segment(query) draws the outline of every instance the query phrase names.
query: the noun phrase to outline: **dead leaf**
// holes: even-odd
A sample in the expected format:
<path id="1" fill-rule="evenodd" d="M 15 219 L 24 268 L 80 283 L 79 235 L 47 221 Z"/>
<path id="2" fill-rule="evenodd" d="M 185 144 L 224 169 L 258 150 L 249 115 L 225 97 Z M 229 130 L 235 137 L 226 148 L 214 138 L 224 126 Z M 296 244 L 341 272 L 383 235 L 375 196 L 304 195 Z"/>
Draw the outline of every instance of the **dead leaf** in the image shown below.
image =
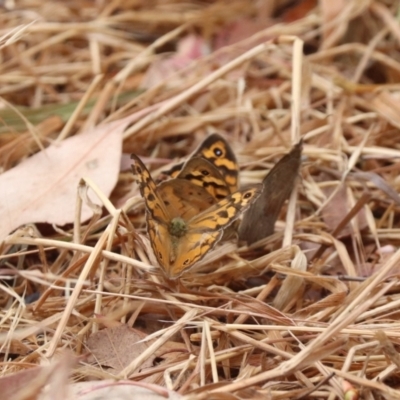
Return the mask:
<path id="1" fill-rule="evenodd" d="M 131 363 L 131 361 L 148 348 L 148 342 L 140 342 L 144 337 L 143 333 L 125 325 L 121 325 L 116 327 L 108 328 L 99 331 L 90 336 L 87 342 L 87 346 L 99 365 L 110 367 L 114 370 L 113 372 L 118 373 Z M 142 364 L 142 368 L 146 368 L 152 366 L 154 357 L 148 359 Z"/>
<path id="2" fill-rule="evenodd" d="M 77 135 L 58 143 L 53 144 L 43 151 L 39 152 L 0 176 L 0 191 L 2 198 L 0 205 L 0 241 L 13 230 L 26 223 L 44 222 L 62 225 L 72 222 L 75 217 L 75 207 L 78 183 L 82 177 L 88 177 L 94 181 L 105 195 L 109 196 L 117 181 L 119 172 L 122 147 L 122 133 L 127 123 L 118 122 L 101 126 L 89 132 Z M 84 206 L 81 218 L 83 222 L 93 214 L 89 207 Z"/>
<path id="3" fill-rule="evenodd" d="M 60 356 L 58 361 L 49 365 L 30 368 L 17 373 L 8 375 L 0 378 L 0 386 L 1 388 L 0 399 L 19 400 L 35 399 L 40 400 L 63 400 L 67 399 L 68 378 L 72 368 L 76 363 L 76 358 L 72 357 L 69 353 L 65 353 Z"/>
<path id="4" fill-rule="evenodd" d="M 0 378 L 1 395 L 0 398 L 3 399 L 9 399 L 19 389 L 29 384 L 29 382 L 32 382 L 40 376 L 43 372 L 44 367 L 36 367 L 28 369 L 22 370 L 20 372 L 4 376 Z M 49 369 L 49 367 L 46 368 Z"/>

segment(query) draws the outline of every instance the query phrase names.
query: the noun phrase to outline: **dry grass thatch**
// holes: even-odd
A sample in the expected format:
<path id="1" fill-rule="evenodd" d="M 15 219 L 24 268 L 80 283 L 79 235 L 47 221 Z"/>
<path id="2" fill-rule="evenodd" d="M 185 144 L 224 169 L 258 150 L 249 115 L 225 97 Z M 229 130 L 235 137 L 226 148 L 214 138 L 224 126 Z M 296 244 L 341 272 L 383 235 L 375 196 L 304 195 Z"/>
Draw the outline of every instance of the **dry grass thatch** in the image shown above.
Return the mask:
<path id="1" fill-rule="evenodd" d="M 95 129 L 119 129 L 115 143 L 99 159 L 109 171 L 119 166 L 106 154 L 120 154 L 121 137 L 123 155 L 118 180 L 108 200 L 106 191 L 88 179 L 80 183 L 79 197 L 95 211 L 92 218 L 82 223 L 79 218 L 82 203 L 70 195 L 64 201 L 78 210 L 74 219 L 62 227 L 34 220 L 4 238 L 1 248 L 0 315 L 2 395 L 8 398 L 53 398 L 39 391 L 48 383 L 57 386 L 54 371 L 74 382 L 116 379 L 159 385 L 191 398 L 333 399 L 338 398 L 400 399 L 399 323 L 400 207 L 399 189 L 400 57 L 399 2 L 386 0 L 286 1 L 168 1 L 54 2 L 20 0 L 4 2 L 0 10 L 0 161 L 4 176 L 38 151 L 46 157 L 45 149 Z M 250 248 L 228 241 L 176 281 L 168 281 L 155 265 L 145 231 L 143 204 L 126 160 L 131 152 L 140 155 L 155 176 L 169 163 L 187 156 L 210 131 L 227 136 L 239 159 L 242 184 L 260 182 L 265 173 L 302 137 L 303 141 L 302 176 L 288 203 L 283 208 L 274 234 Z M 60 186 L 47 188 L 45 171 L 36 189 L 46 188 L 39 205 L 51 208 Z M 3 224 L 9 219 L 5 184 L 0 181 L 4 203 L 0 208 Z M 17 392 L 11 377 L 34 370 L 38 375 L 23 374 L 24 388 Z M 60 360 L 57 369 L 32 368 Z M 74 364 L 65 354 L 78 356 Z M 94 189 L 87 198 L 86 185 Z M 23 187 L 27 182 L 11 182 Z"/>

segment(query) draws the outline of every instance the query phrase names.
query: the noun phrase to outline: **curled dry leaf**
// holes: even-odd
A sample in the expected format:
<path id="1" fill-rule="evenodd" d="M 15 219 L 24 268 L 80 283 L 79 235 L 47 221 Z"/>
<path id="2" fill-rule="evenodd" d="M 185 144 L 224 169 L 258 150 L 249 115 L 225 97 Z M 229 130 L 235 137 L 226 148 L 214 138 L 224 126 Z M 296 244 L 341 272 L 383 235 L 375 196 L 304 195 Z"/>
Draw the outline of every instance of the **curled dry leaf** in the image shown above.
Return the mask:
<path id="1" fill-rule="evenodd" d="M 301 162 L 302 141 L 295 145 L 291 152 L 284 156 L 274 167 L 263 180 L 262 185 L 262 193 L 245 214 L 239 228 L 239 236 L 240 240 L 246 241 L 248 245 L 258 241 L 270 235 L 274 232 L 274 226 L 284 202 L 288 199 L 293 189 L 299 170 Z"/>
<path id="2" fill-rule="evenodd" d="M 117 182 L 120 165 L 120 161 L 122 146 L 122 132 L 127 124 L 119 122 L 98 127 L 94 130 L 71 137 L 59 143 L 54 143 L 45 150 L 35 154 L 18 165 L 0 176 L 0 191 L 2 198 L 0 205 L 0 241 L 13 230 L 26 223 L 44 222 L 62 225 L 72 222 L 74 218 L 78 183 L 82 177 L 88 177 L 95 182 L 103 193 L 108 197 Z M 82 212 L 81 219 L 86 220 L 91 216 L 92 212 L 89 207 L 84 206 Z"/>
<path id="3" fill-rule="evenodd" d="M 281 311 L 289 304 L 290 304 L 293 299 L 297 295 L 304 285 L 304 279 L 300 276 L 292 275 L 288 275 L 285 279 L 275 298 L 273 302 L 274 307 Z M 295 255 L 291 263 L 291 268 L 302 271 L 307 271 L 307 259 L 303 252 L 296 246 L 294 247 Z"/>

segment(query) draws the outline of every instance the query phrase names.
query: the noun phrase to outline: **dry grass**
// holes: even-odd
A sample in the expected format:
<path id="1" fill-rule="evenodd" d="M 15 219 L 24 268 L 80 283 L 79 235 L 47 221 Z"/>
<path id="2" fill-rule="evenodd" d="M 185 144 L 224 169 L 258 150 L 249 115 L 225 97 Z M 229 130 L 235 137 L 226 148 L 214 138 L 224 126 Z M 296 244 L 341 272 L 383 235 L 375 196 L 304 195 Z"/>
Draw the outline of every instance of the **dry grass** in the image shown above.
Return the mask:
<path id="1" fill-rule="evenodd" d="M 130 116 L 132 122 L 124 132 L 123 153 L 139 153 L 157 175 L 166 159 L 186 156 L 207 133 L 220 132 L 228 136 L 242 166 L 241 184 L 257 182 L 302 137 L 304 158 L 298 188 L 282 211 L 275 234 L 251 248 L 228 242 L 174 283 L 166 280 L 154 264 L 144 230 L 143 208 L 130 172 L 123 168 L 110 201 L 98 192 L 105 211 L 91 221 L 58 228 L 41 223 L 33 236 L 21 230 L 7 237 L 1 246 L 0 323 L 3 360 L 1 368 L 4 377 L 40 364 L 66 351 L 81 357 L 69 376 L 76 381 L 116 377 L 157 384 L 195 398 L 219 398 L 328 399 L 343 398 L 343 391 L 357 390 L 364 399 L 399 399 L 399 328 L 400 202 L 397 193 L 399 186 L 400 68 L 398 3 L 389 1 L 337 1 L 337 11 L 330 1 L 302 2 L 312 10 L 307 14 L 299 8 L 296 19 L 290 9 L 243 0 L 206 2 L 153 1 L 150 9 L 145 1 L 105 2 L 49 2 L 20 0 L 17 8 L 2 9 L 0 16 L 0 105 L 0 165 L 4 172 L 51 143 L 85 131 L 97 125 Z M 100 329 L 114 327 L 119 321 L 140 330 L 148 340 L 146 349 L 132 354 L 131 362 L 111 372 L 88 357 L 87 339 Z M 149 73 L 175 48 L 178 39 L 195 32 L 216 50 L 197 59 L 165 79 Z M 243 24 L 250 17 L 259 32 L 238 33 L 230 23 Z M 142 368 L 144 362 L 158 353 L 157 362 Z M 232 32 L 240 37 L 239 43 L 225 38 Z M 39 293 L 40 299 L 27 304 L 24 300 Z M 224 37 L 224 48 L 215 46 Z"/>

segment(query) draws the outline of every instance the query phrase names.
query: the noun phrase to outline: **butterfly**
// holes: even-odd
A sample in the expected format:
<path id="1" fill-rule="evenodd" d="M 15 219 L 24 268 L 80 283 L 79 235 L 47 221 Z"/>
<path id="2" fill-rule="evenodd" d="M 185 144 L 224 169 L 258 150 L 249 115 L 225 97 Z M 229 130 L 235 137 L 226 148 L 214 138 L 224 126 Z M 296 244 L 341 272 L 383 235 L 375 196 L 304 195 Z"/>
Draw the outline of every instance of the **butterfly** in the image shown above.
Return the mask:
<path id="1" fill-rule="evenodd" d="M 207 191 L 218 199 L 221 199 L 238 190 L 239 182 L 238 178 L 239 172 L 238 164 L 234 153 L 227 141 L 223 137 L 215 133 L 208 136 L 197 148 L 186 162 L 174 165 L 171 169 L 163 172 L 164 176 L 172 178 L 180 178 L 190 180 L 194 183 L 199 186 L 205 187 Z M 208 178 L 201 172 L 201 168 L 208 172 Z"/>
<path id="2" fill-rule="evenodd" d="M 200 180 L 214 178 L 207 173 L 216 169 L 208 160 L 199 157 L 193 157 L 182 167 L 176 178 L 163 182 L 157 186 L 146 167 L 136 155 L 132 154 L 132 170 L 138 182 L 141 194 L 145 201 L 147 229 L 151 245 L 159 264 L 169 278 L 177 278 L 186 270 L 204 257 L 208 252 L 214 248 L 223 235 L 224 231 L 246 211 L 260 194 L 260 186 L 255 186 L 234 192 L 219 201 L 208 191 L 206 186 L 197 184 L 195 178 L 189 180 L 181 176 L 187 176 L 186 172 L 193 172 L 193 176 Z M 217 186 L 209 184 L 209 188 L 215 191 Z M 192 165 L 194 166 L 192 170 L 188 169 Z"/>
<path id="3" fill-rule="evenodd" d="M 239 227 L 239 239 L 245 241 L 249 245 L 270 235 L 274 232 L 274 226 L 284 202 L 288 199 L 294 187 L 301 163 L 302 141 L 294 146 L 290 153 L 284 156 L 271 170 L 262 181 L 262 190 L 261 194 L 244 215 Z"/>

